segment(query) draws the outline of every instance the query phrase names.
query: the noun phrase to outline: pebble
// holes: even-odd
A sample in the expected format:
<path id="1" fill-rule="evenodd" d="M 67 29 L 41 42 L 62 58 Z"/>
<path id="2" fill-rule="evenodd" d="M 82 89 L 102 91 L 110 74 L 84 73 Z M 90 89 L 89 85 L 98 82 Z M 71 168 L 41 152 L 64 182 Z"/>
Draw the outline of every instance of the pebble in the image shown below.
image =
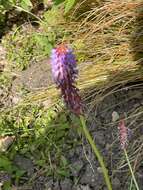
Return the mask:
<path id="1" fill-rule="evenodd" d="M 20 102 L 21 98 L 17 96 L 13 96 L 15 97 L 12 97 L 12 103 L 14 104 L 18 104 Z"/>
<path id="2" fill-rule="evenodd" d="M 72 183 L 70 179 L 66 179 L 60 183 L 61 189 L 64 190 L 72 190 Z"/>
<path id="3" fill-rule="evenodd" d="M 91 166 L 88 164 L 86 167 L 85 172 L 81 178 L 80 180 L 80 184 L 87 184 L 92 187 L 93 187 L 97 190 L 99 190 L 101 185 L 103 182 L 102 178 L 102 174 L 96 170 L 98 169 L 94 167 L 94 166 L 93 164 L 94 173 L 93 170 L 92 171 Z"/>
<path id="4" fill-rule="evenodd" d="M 116 122 L 120 117 L 118 113 L 119 112 L 113 111 L 112 114 L 112 122 Z"/>
<path id="5" fill-rule="evenodd" d="M 76 161 L 72 164 L 72 166 L 71 171 L 73 176 L 77 177 L 79 174 L 79 173 L 83 166 L 83 162 L 80 160 Z"/>
<path id="6" fill-rule="evenodd" d="M 90 190 L 92 189 L 88 186 L 90 185 L 81 185 L 79 189 L 78 187 L 77 190 Z"/>
<path id="7" fill-rule="evenodd" d="M 105 146 L 106 142 L 105 140 L 104 131 L 97 131 L 94 135 L 95 140 L 97 143 L 98 144 L 102 146 Z"/>

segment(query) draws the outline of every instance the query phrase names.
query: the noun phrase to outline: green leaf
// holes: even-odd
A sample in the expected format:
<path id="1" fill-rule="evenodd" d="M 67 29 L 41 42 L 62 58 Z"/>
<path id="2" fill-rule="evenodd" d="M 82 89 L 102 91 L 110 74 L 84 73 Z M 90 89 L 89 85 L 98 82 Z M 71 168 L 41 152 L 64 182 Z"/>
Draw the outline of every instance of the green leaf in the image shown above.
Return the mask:
<path id="1" fill-rule="evenodd" d="M 43 50 L 46 55 L 49 55 L 51 51 L 52 47 L 51 43 L 49 42 L 48 37 L 44 36 L 40 35 L 42 36 L 38 35 L 35 35 L 36 42 L 39 47 Z"/>
<path id="2" fill-rule="evenodd" d="M 43 166 L 44 168 L 45 164 L 46 164 L 44 159 L 40 159 L 42 160 L 37 160 L 36 163 L 38 166 Z"/>
<path id="3" fill-rule="evenodd" d="M 62 169 L 62 168 L 58 170 L 57 169 L 57 174 L 64 177 L 69 177 L 69 171 L 66 169 Z"/>
<path id="4" fill-rule="evenodd" d="M 9 159 L 3 156 L 1 156 L 0 159 L 0 169 L 4 169 L 5 171 L 12 172 L 12 167 L 11 162 L 8 160 Z"/>
<path id="5" fill-rule="evenodd" d="M 32 4 L 30 0 L 22 0 L 20 3 L 20 5 L 24 10 L 29 11 L 30 11 L 33 5 Z"/>
<path id="6" fill-rule="evenodd" d="M 65 167 L 69 164 L 68 163 L 67 159 L 63 156 L 61 156 L 61 160 L 64 167 Z"/>
<path id="7" fill-rule="evenodd" d="M 11 190 L 12 189 L 11 186 L 11 181 L 9 180 L 7 181 L 5 181 L 3 185 L 3 190 Z"/>
<path id="8" fill-rule="evenodd" d="M 65 3 L 65 14 L 69 12 L 74 5 L 75 4 L 75 0 L 66 0 Z"/>
<path id="9" fill-rule="evenodd" d="M 21 177 L 24 175 L 25 171 L 17 168 L 15 170 L 15 177 L 18 181 L 20 178 Z"/>
<path id="10" fill-rule="evenodd" d="M 57 5 L 61 4 L 61 3 L 65 1 L 63 0 L 53 0 L 54 4 Z"/>

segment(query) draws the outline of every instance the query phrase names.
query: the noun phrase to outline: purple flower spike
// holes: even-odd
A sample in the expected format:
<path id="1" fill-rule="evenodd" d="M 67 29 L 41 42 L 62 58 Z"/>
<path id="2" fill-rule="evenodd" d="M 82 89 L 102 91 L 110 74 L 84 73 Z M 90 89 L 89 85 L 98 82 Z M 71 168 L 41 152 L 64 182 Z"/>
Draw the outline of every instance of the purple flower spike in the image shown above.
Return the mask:
<path id="1" fill-rule="evenodd" d="M 80 97 L 78 93 L 78 90 L 75 85 L 75 81 L 77 77 L 78 73 L 78 71 L 76 67 L 76 60 L 74 55 L 71 49 L 69 49 L 66 45 L 62 44 L 52 50 L 51 60 L 52 70 L 53 79 L 57 85 L 57 87 L 61 89 L 61 93 L 68 108 L 74 113 L 78 115 L 82 114 L 81 98 Z"/>

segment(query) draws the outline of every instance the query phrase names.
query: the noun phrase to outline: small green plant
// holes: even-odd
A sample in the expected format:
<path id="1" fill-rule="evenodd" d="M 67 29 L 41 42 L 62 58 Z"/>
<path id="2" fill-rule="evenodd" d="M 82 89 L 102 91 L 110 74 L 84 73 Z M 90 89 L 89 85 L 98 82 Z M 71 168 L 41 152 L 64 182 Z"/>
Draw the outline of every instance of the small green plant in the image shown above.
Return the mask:
<path id="1" fill-rule="evenodd" d="M 6 0 L 0 0 L 0 23 L 1 23 L 5 20 L 5 16 L 6 12 L 8 12 L 12 7 L 13 6 L 15 5 L 15 2 L 10 0 L 4 1 Z"/>
<path id="2" fill-rule="evenodd" d="M 6 55 L 8 60 L 11 64 L 12 68 L 19 68 L 22 70 L 24 70 L 29 65 L 31 60 L 33 59 L 34 61 L 35 55 L 36 57 L 34 50 L 36 45 L 33 36 L 31 36 L 31 34 L 25 32 L 19 29 L 14 29 L 13 33 L 12 34 L 8 34 L 3 38 L 3 42 L 2 42 L 5 47 L 7 51 L 7 55 Z"/>
<path id="3" fill-rule="evenodd" d="M 8 179 L 5 181 L 4 181 L 3 185 L 3 189 L 6 190 L 11 189 L 11 184 L 12 186 L 11 182 L 11 178 L 14 176 L 16 182 L 18 183 L 18 182 L 21 176 L 22 177 L 24 175 L 25 171 L 18 168 L 19 167 L 14 166 L 12 162 L 4 155 L 1 154 L 0 157 L 0 171 L 3 171 L 10 175 L 10 179 Z"/>
<path id="4" fill-rule="evenodd" d="M 3 72 L 0 76 L 0 84 L 1 88 L 6 88 L 10 86 L 11 84 L 11 77 L 9 73 Z"/>
<path id="5" fill-rule="evenodd" d="M 17 27 L 13 28 L 13 31 L 9 34 L 8 34 L 4 37 L 3 38 L 2 42 L 7 51 L 7 58 L 11 64 L 12 68 L 17 68 L 21 70 L 22 70 L 26 69 L 29 65 L 29 64 L 43 59 L 50 55 L 51 50 L 55 44 L 56 40 L 62 40 L 64 33 L 65 35 L 64 26 L 65 20 L 63 16 L 62 15 L 62 9 L 61 11 L 58 7 L 54 7 L 50 10 L 45 12 L 43 16 L 43 20 L 38 21 L 39 27 L 39 31 L 41 32 L 36 31 L 33 27 L 29 27 L 28 31 L 26 27 L 27 26 Z"/>
<path id="6" fill-rule="evenodd" d="M 55 1 L 55 6 L 54 6 L 49 10 L 44 12 L 42 20 L 32 13 L 30 11 L 31 7 L 32 9 L 32 4 L 30 0 L 21 0 L 12 6 L 16 8 L 20 11 L 24 11 L 28 14 L 35 16 L 36 21 L 39 25 L 39 32 L 35 29 L 32 27 L 27 28 L 26 26 L 16 27 L 14 27 L 11 33 L 6 35 L 3 39 L 3 43 L 7 51 L 7 58 L 11 64 L 13 68 L 17 68 L 23 70 L 27 68 L 31 62 L 32 62 L 43 59 L 50 55 L 51 50 L 54 46 L 56 41 L 62 41 L 64 35 L 64 38 L 69 35 L 65 30 L 65 22 L 66 24 L 65 18 L 63 14 L 63 8 L 58 4 L 62 2 L 59 2 Z M 65 1 L 65 12 L 68 12 L 72 6 L 73 2 L 75 1 L 69 2 L 71 1 Z"/>
<path id="7" fill-rule="evenodd" d="M 51 41 L 49 41 L 49 37 L 47 36 L 41 35 L 33 31 L 29 32 L 27 32 L 23 29 L 15 29 L 12 34 L 10 34 L 6 35 L 3 39 L 3 44 L 5 47 L 7 51 L 7 58 L 10 63 L 11 68 L 23 70 L 27 68 L 32 62 L 34 63 L 35 61 L 40 60 L 48 56 L 52 47 Z"/>
<path id="8" fill-rule="evenodd" d="M 30 0 L 17 0 L 19 1 L 13 0 L 5 0 L 7 1 L 3 0 L 0 0 L 0 23 L 3 23 L 4 22 L 6 18 L 6 15 L 9 11 L 9 14 L 11 10 L 14 10 L 16 5 L 18 5 L 26 10 L 30 10 L 29 11 L 31 10 L 33 6 Z"/>
<path id="9" fill-rule="evenodd" d="M 54 0 L 54 4 L 57 5 L 62 4 L 60 3 L 64 3 L 64 13 L 66 14 L 72 9 L 76 2 L 76 0 Z"/>
<path id="10" fill-rule="evenodd" d="M 55 45 L 55 42 L 58 41 L 62 40 L 64 35 L 65 35 L 65 22 L 66 22 L 64 17 L 63 14 L 63 10 L 58 7 L 52 7 L 52 9 L 47 11 L 44 13 L 42 22 L 38 22 L 40 25 L 41 30 L 42 28 L 42 35 L 47 36 L 48 40 L 49 43 L 53 45 Z"/>
<path id="11" fill-rule="evenodd" d="M 74 5 L 76 1 L 77 0 L 65 0 L 65 14 L 69 12 L 71 10 Z"/>
<path id="12" fill-rule="evenodd" d="M 67 118 L 68 113 L 66 113 L 62 107 L 60 113 L 56 112 L 54 107 L 48 110 L 40 106 L 36 105 L 30 105 L 26 106 L 19 107 L 7 112 L 1 114 L 0 121 L 0 136 L 10 135 L 15 136 L 15 141 L 6 154 L 6 158 L 11 158 L 12 160 L 17 153 L 28 157 L 32 159 L 36 166 L 40 168 L 43 168 L 48 176 L 53 176 L 53 175 L 57 178 L 62 178 L 70 176 L 70 167 L 68 162 L 66 158 L 66 153 L 75 146 L 81 142 L 75 142 L 69 133 L 71 129 L 70 128 L 70 124 Z"/>

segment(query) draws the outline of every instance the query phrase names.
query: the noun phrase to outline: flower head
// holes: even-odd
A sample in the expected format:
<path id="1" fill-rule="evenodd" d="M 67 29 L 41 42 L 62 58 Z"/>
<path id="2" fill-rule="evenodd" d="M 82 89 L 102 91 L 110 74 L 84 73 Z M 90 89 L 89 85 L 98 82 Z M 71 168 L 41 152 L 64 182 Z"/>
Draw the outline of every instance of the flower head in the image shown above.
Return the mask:
<path id="1" fill-rule="evenodd" d="M 125 127 L 125 122 L 123 118 L 119 123 L 118 127 L 120 140 L 121 148 L 124 149 L 126 148 L 128 140 L 128 130 L 126 126 Z"/>
<path id="2" fill-rule="evenodd" d="M 76 59 L 74 55 L 72 50 L 67 47 L 66 45 L 62 44 L 52 50 L 51 58 L 52 72 L 53 78 L 59 89 L 60 87 L 62 95 L 66 104 L 71 110 L 73 112 L 79 115 L 82 111 L 81 104 L 81 99 L 78 93 L 78 90 L 75 85 L 75 81 L 77 77 L 78 73 L 78 71 L 76 67 Z"/>

